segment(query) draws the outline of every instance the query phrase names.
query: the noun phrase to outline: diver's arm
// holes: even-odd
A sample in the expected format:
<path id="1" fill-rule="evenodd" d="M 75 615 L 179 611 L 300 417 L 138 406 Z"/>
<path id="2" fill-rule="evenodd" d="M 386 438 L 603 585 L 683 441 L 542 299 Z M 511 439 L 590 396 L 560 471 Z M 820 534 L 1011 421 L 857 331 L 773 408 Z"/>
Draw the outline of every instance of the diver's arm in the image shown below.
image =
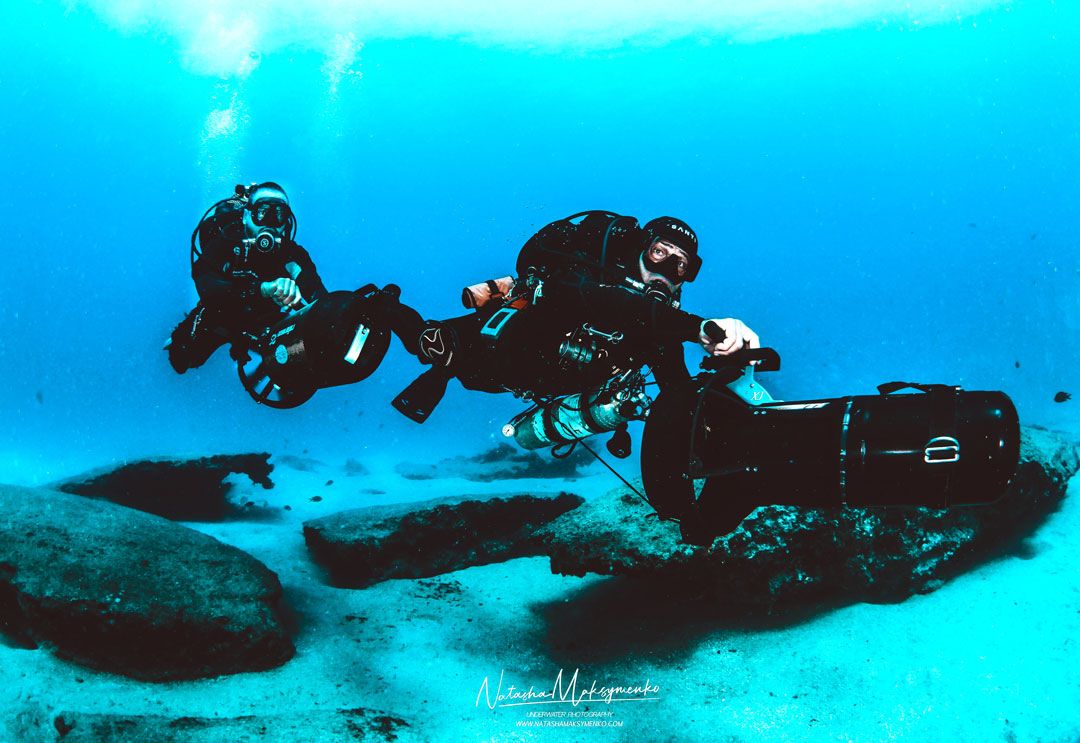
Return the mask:
<path id="1" fill-rule="evenodd" d="M 227 260 L 222 260 L 221 251 L 209 250 L 194 263 L 192 272 L 198 294 L 205 304 L 223 306 L 232 303 L 243 304 L 258 295 L 260 282 L 254 274 L 232 274 L 225 271 Z"/>
<path id="2" fill-rule="evenodd" d="M 262 282 L 258 285 L 261 296 L 274 302 L 279 306 L 288 308 L 299 307 L 303 305 L 304 301 L 301 291 L 296 282 L 290 278 L 283 277 L 275 280 Z"/>
<path id="3" fill-rule="evenodd" d="M 649 364 L 661 391 L 673 385 L 681 383 L 690 379 L 690 374 L 687 368 L 682 345 L 678 343 L 672 343 L 661 346 L 655 359 Z"/>
<path id="4" fill-rule="evenodd" d="M 326 288 L 308 252 L 300 245 L 294 244 L 291 251 L 290 260 L 296 263 L 300 271 L 293 277 L 307 301 L 315 301 L 328 293 Z"/>
<path id="5" fill-rule="evenodd" d="M 582 273 L 576 272 L 565 276 L 549 280 L 544 283 L 541 301 L 552 301 L 569 308 L 574 312 L 581 312 L 612 328 L 636 325 L 643 328 L 658 341 L 699 342 L 699 335 L 704 318 L 617 286 L 605 285 Z"/>
<path id="6" fill-rule="evenodd" d="M 740 320 L 733 318 L 718 318 L 705 321 L 701 326 L 699 341 L 707 353 L 712 356 L 727 355 L 744 348 L 756 349 L 761 347 L 758 335 Z"/>

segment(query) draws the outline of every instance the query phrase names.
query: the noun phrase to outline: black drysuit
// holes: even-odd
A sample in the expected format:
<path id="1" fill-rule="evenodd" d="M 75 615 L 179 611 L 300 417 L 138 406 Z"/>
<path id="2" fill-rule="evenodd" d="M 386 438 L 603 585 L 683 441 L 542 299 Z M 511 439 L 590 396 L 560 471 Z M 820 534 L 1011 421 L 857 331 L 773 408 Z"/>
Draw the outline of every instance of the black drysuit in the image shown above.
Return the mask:
<path id="1" fill-rule="evenodd" d="M 649 365 L 662 387 L 690 378 L 683 357 L 683 342 L 697 341 L 702 318 L 646 296 L 630 287 L 600 282 L 587 267 L 571 268 L 544 280 L 539 293 L 531 296 L 529 304 L 512 315 L 495 337 L 483 333 L 501 307 L 487 307 L 474 314 L 445 321 L 438 325 L 449 332 L 453 354 L 446 369 L 467 388 L 486 391 L 527 391 L 542 395 L 569 394 L 596 387 L 620 372 Z M 567 347 L 576 343 L 589 348 L 584 357 L 569 358 Z M 582 330 L 586 324 L 595 332 Z M 610 336 L 622 336 L 616 343 Z"/>
<path id="2" fill-rule="evenodd" d="M 257 334 L 281 318 L 283 310 L 277 303 L 260 295 L 260 284 L 282 278 L 293 278 L 305 300 L 311 303 L 325 295 L 327 291 L 307 251 L 301 246 L 287 239 L 274 249 L 266 252 L 244 245 L 240 212 L 226 206 L 200 225 L 200 241 L 204 251 L 193 264 L 191 272 L 201 300 L 173 332 L 168 347 L 170 361 L 178 374 L 203 364 L 215 350 L 225 343 L 235 341 L 244 333 Z"/>

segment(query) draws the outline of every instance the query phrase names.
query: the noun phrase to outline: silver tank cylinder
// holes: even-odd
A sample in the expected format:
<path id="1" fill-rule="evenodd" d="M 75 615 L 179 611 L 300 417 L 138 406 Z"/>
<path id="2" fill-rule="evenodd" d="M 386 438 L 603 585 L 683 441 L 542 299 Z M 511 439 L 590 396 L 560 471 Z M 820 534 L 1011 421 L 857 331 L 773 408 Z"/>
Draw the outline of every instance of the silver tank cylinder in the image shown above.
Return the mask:
<path id="1" fill-rule="evenodd" d="M 547 405 L 528 412 L 510 421 L 503 429 L 503 434 L 514 439 L 520 447 L 531 450 L 543 448 L 569 442 L 596 434 L 615 430 L 620 425 L 639 416 L 636 400 L 627 400 L 625 395 L 613 395 L 603 392 L 576 393 L 556 400 Z"/>

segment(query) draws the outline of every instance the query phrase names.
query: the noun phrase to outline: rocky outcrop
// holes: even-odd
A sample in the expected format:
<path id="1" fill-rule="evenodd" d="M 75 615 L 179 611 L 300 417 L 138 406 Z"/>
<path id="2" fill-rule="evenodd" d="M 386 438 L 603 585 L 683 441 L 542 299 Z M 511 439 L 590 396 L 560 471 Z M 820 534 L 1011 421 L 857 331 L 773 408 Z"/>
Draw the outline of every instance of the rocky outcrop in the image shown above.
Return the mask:
<path id="1" fill-rule="evenodd" d="M 868 509 L 854 508 L 811 509 L 783 506 L 762 507 L 753 512 L 739 527 L 704 549 L 680 543 L 677 524 L 659 521 L 650 507 L 635 495 L 619 490 L 591 501 L 541 529 L 553 572 L 570 575 L 592 573 L 669 578 L 715 589 L 727 602 L 773 608 L 777 605 L 832 600 L 895 600 L 936 589 L 942 582 L 977 563 L 1015 547 L 1058 507 L 1069 479 L 1080 467 L 1077 445 L 1046 431 L 1024 428 L 1019 469 L 1006 495 L 991 505 L 940 510 L 921 508 Z"/>
<path id="2" fill-rule="evenodd" d="M 575 449 L 564 457 L 541 456 L 537 451 L 525 451 L 505 443 L 500 444 L 479 454 L 468 456 L 461 455 L 442 459 L 435 463 L 402 462 L 395 467 L 396 472 L 408 480 L 428 480 L 450 478 L 458 478 L 480 482 L 498 482 L 516 479 L 538 479 L 542 478 L 572 480 L 582 477 L 584 468 L 595 463 L 595 459 L 582 448 Z"/>
<path id="3" fill-rule="evenodd" d="M 282 619 L 280 585 L 276 575 L 251 556 L 210 537 L 167 520 L 105 502 L 48 490 L 0 486 L 0 629 L 24 646 L 46 645 L 62 657 L 93 668 L 152 681 L 195 678 L 271 668 L 286 662 L 295 652 Z"/>
<path id="4" fill-rule="evenodd" d="M 584 501 L 578 496 L 562 492 L 557 496 L 514 495 L 493 497 L 483 500 L 449 499 L 351 510 L 304 523 L 304 534 L 309 549 L 316 561 L 325 568 L 333 584 L 342 587 L 362 587 L 385 579 L 429 577 L 473 566 L 503 561 L 522 556 L 542 554 L 542 546 L 532 535 L 538 527 L 580 505 Z"/>
<path id="5" fill-rule="evenodd" d="M 270 477 L 273 467 L 266 452 L 253 454 L 219 455 L 195 459 L 168 459 L 135 461 L 119 467 L 88 473 L 56 483 L 53 487 L 68 493 L 102 499 L 174 520 L 191 521 L 216 521 L 224 519 L 240 510 L 240 506 L 231 502 L 228 497 L 232 486 L 224 478 L 234 473 L 247 475 L 252 482 L 266 489 L 274 487 Z"/>
<path id="6" fill-rule="evenodd" d="M 398 716 L 374 710 L 358 708 L 329 711 L 296 712 L 288 715 L 248 716 L 229 718 L 183 717 L 176 718 L 154 715 L 128 715 L 61 712 L 53 718 L 54 736 L 66 743 L 143 743 L 150 740 L 159 743 L 218 743 L 225 741 L 391 741 L 402 743 L 426 740 L 415 727 Z"/>

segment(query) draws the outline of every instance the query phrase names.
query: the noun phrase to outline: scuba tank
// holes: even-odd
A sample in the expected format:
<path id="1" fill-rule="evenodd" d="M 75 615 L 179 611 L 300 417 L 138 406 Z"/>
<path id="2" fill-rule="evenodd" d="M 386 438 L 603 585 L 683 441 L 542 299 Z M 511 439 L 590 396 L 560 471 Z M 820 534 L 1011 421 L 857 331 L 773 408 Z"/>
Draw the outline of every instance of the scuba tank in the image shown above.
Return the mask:
<path id="1" fill-rule="evenodd" d="M 623 429 L 629 421 L 644 418 L 651 402 L 644 391 L 644 379 L 639 372 L 627 372 L 597 390 L 568 395 L 537 405 L 512 419 L 502 429 L 504 436 L 514 439 L 519 446 L 530 450 L 570 443 L 592 435 Z"/>

